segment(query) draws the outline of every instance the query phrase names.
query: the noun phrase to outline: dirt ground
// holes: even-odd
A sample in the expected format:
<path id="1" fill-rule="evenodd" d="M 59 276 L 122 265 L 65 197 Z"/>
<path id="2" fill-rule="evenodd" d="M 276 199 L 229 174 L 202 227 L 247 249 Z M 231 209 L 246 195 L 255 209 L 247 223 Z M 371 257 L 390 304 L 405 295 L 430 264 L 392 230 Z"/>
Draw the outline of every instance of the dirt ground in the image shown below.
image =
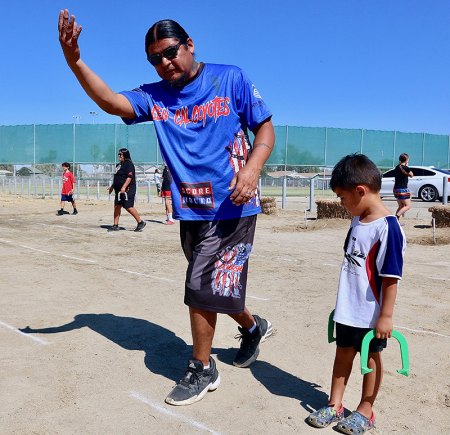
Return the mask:
<path id="1" fill-rule="evenodd" d="M 308 413 L 326 403 L 335 346 L 327 343 L 327 319 L 334 305 L 344 238 L 349 222 L 342 220 L 314 220 L 314 213 L 305 214 L 307 199 L 289 199 L 287 208 L 274 215 L 258 217 L 256 238 L 250 266 L 247 307 L 271 321 L 277 333 L 262 345 L 258 361 L 249 369 L 238 369 L 231 364 L 239 344 L 234 338 L 238 328 L 228 316 L 219 316 L 213 352 L 222 380 L 221 386 L 198 403 L 187 407 L 170 407 L 163 400 L 183 372 L 192 347 L 188 314 L 183 298 L 186 261 L 180 249 L 177 224 L 171 227 L 162 226 L 163 208 L 158 197 L 136 206 L 148 224 L 142 233 L 134 233 L 135 222 L 128 214 L 121 217 L 122 232 L 108 233 L 107 228 L 112 222 L 113 203 L 79 200 L 79 215 L 56 216 L 57 200 L 25 198 L 0 194 L 0 259 L 1 269 L 0 340 L 0 434 L 192 434 L 196 433 L 239 434 L 319 433 L 304 422 Z M 382 389 L 376 402 L 377 434 L 448 434 L 450 425 L 450 245 L 450 229 L 437 229 L 435 245 L 427 205 L 416 201 L 404 224 L 408 241 L 404 277 L 400 285 L 395 314 L 395 328 L 406 336 L 410 350 L 411 373 L 408 378 L 395 372 L 401 368 L 399 346 L 393 338 L 384 353 L 385 373 Z M 358 404 L 362 377 L 357 356 L 343 404 L 351 411 Z M 330 427 L 319 431 L 324 434 L 336 432 Z M 385 202 L 394 211 L 395 202 Z"/>

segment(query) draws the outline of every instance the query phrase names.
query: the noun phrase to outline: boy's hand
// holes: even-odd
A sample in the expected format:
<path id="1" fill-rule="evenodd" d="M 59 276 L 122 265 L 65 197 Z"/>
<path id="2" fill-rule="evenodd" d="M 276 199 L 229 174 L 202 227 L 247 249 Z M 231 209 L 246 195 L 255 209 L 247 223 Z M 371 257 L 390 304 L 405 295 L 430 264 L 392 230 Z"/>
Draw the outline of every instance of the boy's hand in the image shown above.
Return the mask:
<path id="1" fill-rule="evenodd" d="M 391 338 L 392 335 L 393 325 L 392 317 L 388 316 L 380 316 L 377 322 L 375 327 L 376 331 L 376 338 L 379 339 L 384 339 Z"/>

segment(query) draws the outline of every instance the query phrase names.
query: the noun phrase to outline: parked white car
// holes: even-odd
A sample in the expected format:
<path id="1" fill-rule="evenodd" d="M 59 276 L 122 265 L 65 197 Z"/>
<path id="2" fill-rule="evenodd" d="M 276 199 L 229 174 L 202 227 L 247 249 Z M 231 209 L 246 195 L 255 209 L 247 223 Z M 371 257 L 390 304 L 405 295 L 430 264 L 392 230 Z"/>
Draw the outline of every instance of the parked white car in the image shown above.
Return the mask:
<path id="1" fill-rule="evenodd" d="M 449 184 L 450 180 L 450 171 L 429 166 L 408 166 L 415 176 L 409 178 L 408 185 L 412 197 L 419 198 L 423 201 L 428 202 L 432 202 L 441 199 L 443 195 L 443 179 L 445 175 Z M 382 175 L 382 187 L 380 193 L 380 197 L 386 197 L 393 196 L 393 188 L 395 180 L 394 173 L 394 169 L 390 169 Z M 450 185 L 448 185 L 448 192 L 450 196 Z"/>

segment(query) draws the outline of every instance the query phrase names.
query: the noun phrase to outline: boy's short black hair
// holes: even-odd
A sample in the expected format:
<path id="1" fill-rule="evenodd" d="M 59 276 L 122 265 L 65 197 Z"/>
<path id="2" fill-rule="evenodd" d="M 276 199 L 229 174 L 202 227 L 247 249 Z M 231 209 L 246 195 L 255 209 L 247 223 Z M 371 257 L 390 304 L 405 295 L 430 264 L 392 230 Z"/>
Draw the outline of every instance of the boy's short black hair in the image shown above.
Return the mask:
<path id="1" fill-rule="evenodd" d="M 61 166 L 64 167 L 68 167 L 66 168 L 70 169 L 70 164 L 67 162 L 63 162 Z"/>
<path id="2" fill-rule="evenodd" d="M 366 155 L 355 153 L 343 157 L 335 166 L 333 170 L 330 182 L 330 187 L 334 192 L 336 188 L 347 189 L 352 189 L 359 185 L 364 185 L 374 192 L 379 192 L 381 189 L 381 173 L 375 164 Z"/>

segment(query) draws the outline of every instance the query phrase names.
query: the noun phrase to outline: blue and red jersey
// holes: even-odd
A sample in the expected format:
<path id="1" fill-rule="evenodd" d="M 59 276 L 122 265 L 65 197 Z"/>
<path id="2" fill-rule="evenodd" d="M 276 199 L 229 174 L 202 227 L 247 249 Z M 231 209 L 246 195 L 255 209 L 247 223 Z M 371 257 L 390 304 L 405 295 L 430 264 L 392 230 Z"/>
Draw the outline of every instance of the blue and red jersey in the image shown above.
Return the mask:
<path id="1" fill-rule="evenodd" d="M 234 176 L 245 164 L 251 152 L 251 147 L 247 132 L 271 117 L 271 113 L 253 84 L 241 69 L 235 66 L 205 64 L 199 76 L 182 88 L 173 87 L 165 81 L 142 85 L 135 90 L 121 92 L 130 101 L 136 116 L 132 119 L 122 119 L 128 124 L 153 121 L 156 131 L 162 155 L 169 168 L 173 178 L 171 187 L 174 212 L 174 217 L 179 220 L 210 220 L 229 219 L 253 215 L 261 211 L 258 194 L 249 203 L 239 206 L 233 205 L 229 197 L 232 192 L 227 189 Z"/>

